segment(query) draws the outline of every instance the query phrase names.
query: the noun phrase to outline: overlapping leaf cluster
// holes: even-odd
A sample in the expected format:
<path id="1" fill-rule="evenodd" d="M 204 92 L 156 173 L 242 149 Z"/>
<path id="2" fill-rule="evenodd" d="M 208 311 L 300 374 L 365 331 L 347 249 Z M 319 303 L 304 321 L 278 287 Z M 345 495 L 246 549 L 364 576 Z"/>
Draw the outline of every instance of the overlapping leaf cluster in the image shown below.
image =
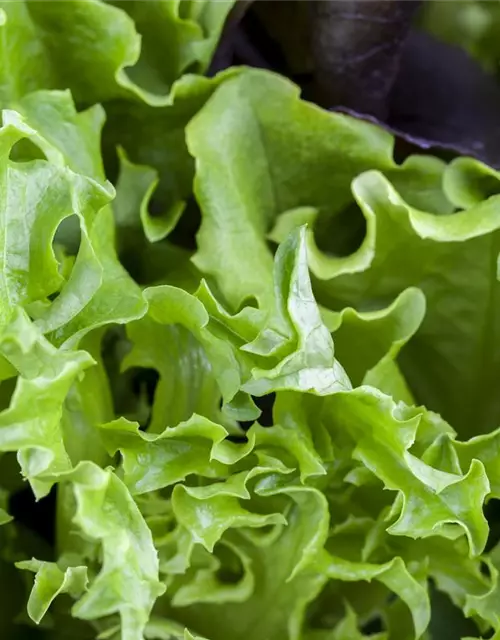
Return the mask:
<path id="1" fill-rule="evenodd" d="M 449 164 L 430 156 L 413 156 L 397 165 L 391 136 L 372 125 L 301 102 L 296 87 L 272 73 L 234 68 L 210 80 L 203 76 L 232 3 L 201 1 L 111 2 L 73 0 L 65 2 L 5 2 L 0 10 L 0 257 L 0 475 L 1 633 L 6 637 L 46 638 L 326 640 L 442 638 L 438 625 L 456 626 L 455 637 L 500 633 L 499 583 L 500 555 L 492 513 L 500 496 L 499 287 L 500 207 L 498 174 L 473 160 L 459 159 Z M 25 481 L 40 504 L 54 499 L 55 542 L 39 539 L 40 525 L 7 514 Z"/>

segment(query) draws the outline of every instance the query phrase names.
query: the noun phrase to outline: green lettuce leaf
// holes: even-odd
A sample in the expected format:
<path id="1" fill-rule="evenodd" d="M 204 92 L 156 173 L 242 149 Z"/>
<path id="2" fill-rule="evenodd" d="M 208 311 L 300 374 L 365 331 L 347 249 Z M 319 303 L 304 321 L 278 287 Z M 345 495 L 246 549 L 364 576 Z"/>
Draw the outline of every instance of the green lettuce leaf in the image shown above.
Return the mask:
<path id="1" fill-rule="evenodd" d="M 117 260 L 114 250 L 114 231 L 111 210 L 105 206 L 113 194 L 112 187 L 75 173 L 66 166 L 60 166 L 71 147 L 62 145 L 64 153 L 28 126 L 16 112 L 5 111 L 3 115 L 4 125 L 0 131 L 3 153 L 0 159 L 0 195 L 3 205 L 3 236 L 10 239 L 8 245 L 4 242 L 3 259 L 6 266 L 2 278 L 4 319 L 18 305 L 29 306 L 43 333 L 52 333 L 55 340 L 60 343 L 70 339 L 76 342 L 91 329 L 113 322 L 122 322 L 145 313 L 145 305 L 140 291 Z M 59 227 L 70 216 L 75 216 L 79 224 L 81 239 L 74 264 L 66 280 L 61 273 L 52 243 Z M 13 162 L 8 158 L 14 143 L 24 138 L 29 138 L 52 152 L 57 162 L 35 160 L 27 163 Z M 25 192 L 20 209 L 18 199 L 19 192 Z M 71 124 L 69 131 L 79 133 L 76 125 Z M 70 121 L 74 115 L 69 108 Z M 48 299 L 51 294 L 54 298 L 51 303 Z"/>
<path id="2" fill-rule="evenodd" d="M 391 136 L 367 123 L 343 115 L 324 112 L 313 105 L 299 100 L 298 88 L 283 79 L 257 70 L 248 70 L 234 78 L 229 78 L 221 85 L 205 107 L 187 126 L 187 144 L 197 163 L 195 191 L 203 213 L 195 262 L 200 269 L 216 278 L 218 286 L 233 308 L 237 308 L 246 300 L 254 297 L 264 306 L 272 297 L 271 255 L 265 238 L 280 215 L 294 210 L 311 212 L 311 207 L 333 223 L 327 231 L 332 236 L 342 228 L 343 214 L 349 224 L 353 215 L 350 183 L 357 175 L 369 168 L 386 172 L 416 206 L 427 206 L 443 213 L 451 210 L 440 184 L 445 164 L 431 158 L 411 158 L 399 167 L 392 159 L 393 141 Z M 243 240 L 247 249 L 243 255 L 239 248 Z M 221 249 L 217 256 L 211 249 L 216 244 Z"/>
<path id="3" fill-rule="evenodd" d="M 425 314 L 425 298 L 420 290 L 413 288 L 408 288 L 400 294 L 388 308 L 373 311 L 359 312 L 349 306 L 340 312 L 328 311 L 327 322 L 333 334 L 337 356 L 342 363 L 354 385 L 369 384 L 389 394 L 394 398 L 412 404 L 413 400 L 411 392 L 400 372 L 396 360 L 401 349 L 418 330 Z"/>
<path id="4" fill-rule="evenodd" d="M 223 27 L 231 37 L 234 3 L 199 0 L 23 2 L 0 2 L 0 106 L 5 107 L 0 132 L 0 514 L 0 629 L 6 637 L 135 640 L 148 638 L 233 640 L 436 640 L 443 625 L 469 635 L 499 634 L 498 593 L 499 404 L 497 395 L 498 172 L 471 159 L 442 160 L 424 155 L 395 161 L 393 137 L 372 124 L 306 103 L 292 83 L 266 71 L 232 68 L 213 78 L 204 77 Z M 30 596 L 21 589 L 28 572 L 36 574 Z M 27 613 L 17 618 L 20 602 L 27 603 Z"/>
<path id="5" fill-rule="evenodd" d="M 491 490 L 483 464 L 474 459 L 464 475 L 442 471 L 427 464 L 409 451 L 415 440 L 420 418 L 419 414 L 412 411 L 406 413 L 404 405 L 396 405 L 391 398 L 369 387 L 362 387 L 347 393 L 339 393 L 329 398 L 327 410 L 333 434 L 340 430 L 350 436 L 353 457 L 361 462 L 384 483 L 385 487 L 400 492 L 392 513 L 399 518 L 388 528 L 391 533 L 415 538 L 439 535 L 453 539 L 464 533 L 467 537 L 472 553 L 476 555 L 482 552 L 486 544 L 488 532 L 487 523 L 482 511 L 482 503 Z"/>
<path id="6" fill-rule="evenodd" d="M 163 325 L 147 316 L 140 320 L 130 323 L 127 328 L 127 334 L 133 345 L 132 349 L 123 360 L 122 369 L 126 370 L 133 367 L 152 368 L 158 371 L 160 377 L 155 392 L 150 423 L 148 430 L 153 433 L 161 431 L 167 426 L 173 426 L 197 413 L 213 420 L 221 419 L 220 405 L 221 393 L 215 377 L 213 368 L 202 345 L 188 329 L 178 324 Z"/>
<path id="7" fill-rule="evenodd" d="M 394 558 L 391 562 L 380 565 L 373 565 L 365 563 L 355 563 L 326 555 L 322 561 L 324 565 L 324 571 L 329 578 L 345 581 L 366 581 L 377 580 L 391 589 L 394 593 L 398 594 L 407 605 L 412 613 L 415 630 L 415 637 L 420 638 L 427 627 L 430 619 L 430 606 L 426 591 L 408 571 L 401 558 Z"/>
<path id="8" fill-rule="evenodd" d="M 313 296 L 308 273 L 305 240 L 305 228 L 290 235 L 287 241 L 282 244 L 276 254 L 274 275 L 276 308 L 266 319 L 264 327 L 253 342 L 242 347 L 246 352 L 271 359 L 279 354 L 281 356 L 279 364 L 271 369 L 252 368 L 252 380 L 244 385 L 244 389 L 256 395 L 263 395 L 271 391 L 282 390 L 290 388 L 322 395 L 331 394 L 339 390 L 351 388 L 350 381 L 339 362 L 334 356 L 333 344 L 329 331 L 322 321 L 319 311 Z M 289 343 L 297 345 L 293 352 L 283 357 L 290 348 Z"/>
<path id="9" fill-rule="evenodd" d="M 305 496 L 297 501 L 287 514 L 288 526 L 284 528 L 282 534 L 259 545 L 253 543 L 252 539 L 234 532 L 230 539 L 249 557 L 254 578 L 254 588 L 251 596 L 243 602 L 219 604 L 215 603 L 197 604 L 172 610 L 172 615 L 213 640 L 225 637 L 227 628 L 235 638 L 267 638 L 282 637 L 299 638 L 307 604 L 313 600 L 325 582 L 324 576 L 306 568 L 292 577 L 297 558 L 307 539 L 311 540 L 311 528 L 306 524 L 308 517 L 313 525 L 324 517 L 324 505 L 319 500 L 310 500 Z M 315 544 L 320 545 L 324 528 Z M 224 628 L 219 624 L 224 618 Z"/>
<path id="10" fill-rule="evenodd" d="M 84 620 L 92 620 L 119 612 L 121 620 L 121 637 L 125 640 L 141 640 L 156 598 L 166 590 L 158 578 L 158 556 L 153 544 L 151 534 L 127 489 L 111 469 L 104 470 L 89 461 L 81 463 L 73 470 L 63 475 L 62 480 L 71 482 L 76 502 L 74 522 L 86 536 L 102 544 L 102 567 L 95 579 L 91 581 L 86 592 L 73 607 L 73 615 Z"/>
<path id="11" fill-rule="evenodd" d="M 30 595 L 27 606 L 28 614 L 34 622 L 39 623 L 46 613 L 54 599 L 60 594 L 69 593 L 72 597 L 77 598 L 86 590 L 88 581 L 87 568 L 82 566 L 78 567 L 68 567 L 64 571 L 55 564 L 32 559 L 31 561 L 18 562 L 16 566 L 20 569 L 31 571 L 36 574 L 33 588 Z"/>
<path id="12" fill-rule="evenodd" d="M 449 216 L 437 216 L 411 208 L 396 192 L 387 180 L 379 173 L 367 173 L 357 178 L 353 185 L 353 191 L 367 219 L 367 235 L 358 251 L 345 259 L 341 269 L 332 263 L 332 269 L 320 269 L 312 262 L 311 267 L 325 282 L 317 283 L 318 297 L 323 304 L 372 305 L 397 295 L 408 286 L 418 285 L 425 295 L 427 310 L 422 326 L 402 352 L 400 360 L 402 370 L 418 401 L 443 414 L 461 434 L 472 435 L 496 426 L 498 415 L 495 405 L 495 351 L 494 312 L 498 286 L 496 276 L 497 252 L 496 244 L 498 222 L 494 198 L 466 211 Z M 363 263 L 363 270 L 351 267 L 349 262 L 355 259 Z M 478 277 L 472 276 L 469 264 L 474 264 Z M 483 318 L 491 318 L 493 324 L 482 322 Z M 310 253 L 317 253 L 317 249 L 310 247 Z"/>
<path id="13" fill-rule="evenodd" d="M 13 316 L 11 322 L 2 326 L 0 334 L 0 351 L 5 359 L 19 372 L 16 386 L 9 407 L 0 414 L 0 451 L 16 451 L 23 475 L 29 480 L 37 497 L 45 496 L 54 482 L 43 477 L 68 470 L 71 465 L 64 444 L 61 424 L 62 406 L 71 385 L 84 369 L 94 364 L 91 356 L 85 351 L 58 351 L 44 338 L 20 308 Z"/>
<path id="14" fill-rule="evenodd" d="M 70 88 L 77 101 L 86 104 L 127 97 L 137 97 L 152 105 L 168 104 L 170 87 L 187 68 L 196 65 L 199 72 L 206 69 L 225 18 L 232 4 L 229 0 L 211 7 L 209 2 L 196 3 L 194 10 L 191 2 L 174 3 L 164 0 L 147 5 L 138 2 L 128 3 L 103 3 L 96 0 L 90 1 L 72 0 L 64 5 L 53 3 L 35 5 L 24 1 L 14 4 L 7 2 L 2 3 L 2 46 L 0 50 L 2 73 L 0 81 L 2 103 L 14 101 L 31 92 L 40 89 Z M 23 63 L 23 52 L 29 49 L 34 54 L 35 67 Z M 165 56 L 165 45 L 170 52 Z"/>

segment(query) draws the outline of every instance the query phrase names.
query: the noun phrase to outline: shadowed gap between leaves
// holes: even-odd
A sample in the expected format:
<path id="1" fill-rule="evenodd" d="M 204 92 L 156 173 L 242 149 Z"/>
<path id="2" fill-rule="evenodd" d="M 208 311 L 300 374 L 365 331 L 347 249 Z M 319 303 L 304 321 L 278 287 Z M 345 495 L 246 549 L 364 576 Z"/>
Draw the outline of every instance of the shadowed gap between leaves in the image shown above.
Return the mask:
<path id="1" fill-rule="evenodd" d="M 273 415 L 273 409 L 276 397 L 274 392 L 260 397 L 252 396 L 252 398 L 257 407 L 261 410 L 261 414 L 257 420 L 257 423 L 264 427 L 270 427 L 274 424 Z M 243 430 L 246 431 L 251 427 L 254 422 L 252 421 L 241 421 L 239 423 Z"/>
<path id="2" fill-rule="evenodd" d="M 151 423 L 152 415 L 152 409 L 156 390 L 159 380 L 159 374 L 154 368 L 132 367 L 120 374 L 113 386 L 112 393 L 115 415 L 124 416 L 130 420 L 138 422 L 141 430 L 146 431 Z"/>
<path id="3" fill-rule="evenodd" d="M 485 551 L 486 554 L 491 551 L 500 541 L 500 499 L 490 499 L 484 507 L 484 514 L 488 522 L 489 530 L 489 535 Z"/>
<path id="4" fill-rule="evenodd" d="M 361 246 L 366 234 L 366 220 L 357 204 L 353 201 L 346 207 L 337 214 L 333 216 L 327 213 L 320 214 L 315 222 L 313 231 L 316 244 L 319 250 L 328 254 L 340 257 L 345 257 L 355 252 Z"/>
<path id="5" fill-rule="evenodd" d="M 31 487 L 27 486 L 17 491 L 10 496 L 8 506 L 8 511 L 13 517 L 15 521 L 23 525 L 38 535 L 53 548 L 55 544 L 56 495 L 58 490 L 55 485 L 48 495 L 39 501 L 36 500 Z M 54 558 L 44 558 L 51 561 Z"/>
<path id="6" fill-rule="evenodd" d="M 201 225 L 201 210 L 193 194 L 192 195 L 186 200 L 186 206 L 182 215 L 174 228 L 168 237 L 169 242 L 182 248 L 193 251 L 197 249 L 196 236 Z M 162 211 L 159 204 L 151 201 L 150 212 L 153 215 L 159 215 Z"/>
<path id="7" fill-rule="evenodd" d="M 457 640 L 465 636 L 476 637 L 480 635 L 479 630 L 475 623 L 470 619 L 465 618 L 461 610 L 453 604 L 448 595 L 438 590 L 432 580 L 430 581 L 431 609 L 431 620 L 429 629 L 432 640 Z M 488 632 L 480 636 L 486 640 L 492 634 Z"/>

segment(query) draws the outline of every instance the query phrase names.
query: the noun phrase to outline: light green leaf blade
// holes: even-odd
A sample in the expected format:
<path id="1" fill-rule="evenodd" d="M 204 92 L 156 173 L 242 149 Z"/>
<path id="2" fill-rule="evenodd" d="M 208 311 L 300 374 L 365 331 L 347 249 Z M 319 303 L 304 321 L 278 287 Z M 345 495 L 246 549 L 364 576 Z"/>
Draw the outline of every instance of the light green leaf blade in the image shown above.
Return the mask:
<path id="1" fill-rule="evenodd" d="M 78 252 L 77 263 L 81 256 L 81 267 L 76 274 L 77 262 L 72 273 L 76 275 L 74 282 L 70 281 L 45 315 L 37 322 L 56 344 L 62 344 L 67 347 L 76 345 L 89 331 L 111 324 L 124 324 L 142 317 L 146 313 L 147 305 L 140 288 L 132 279 L 118 260 L 114 246 L 114 225 L 112 213 L 109 209 L 103 209 L 96 218 L 89 235 L 88 252 L 85 247 Z M 87 280 L 89 266 L 92 262 L 99 276 L 96 287 L 86 304 L 73 307 L 71 303 L 82 289 L 82 282 Z"/>
<path id="2" fill-rule="evenodd" d="M 45 475 L 66 471 L 70 468 L 70 461 L 64 445 L 61 421 L 64 401 L 73 382 L 84 370 L 93 364 L 91 356 L 83 351 L 58 351 L 45 339 L 22 311 L 18 309 L 11 322 L 0 330 L 0 352 L 17 369 L 19 376 L 9 408 L 0 413 L 0 451 L 16 451 L 23 475 L 29 480 L 37 497 L 42 497 L 49 491 L 54 481 L 44 479 Z"/>
<path id="3" fill-rule="evenodd" d="M 465 209 L 481 204 L 485 200 L 494 195 L 498 194 L 500 190 L 500 174 L 492 168 L 472 158 L 456 158 L 447 167 L 443 177 L 443 186 L 449 198 L 457 207 Z"/>
<path id="4" fill-rule="evenodd" d="M 100 136 L 105 117 L 104 110 L 98 104 L 84 111 L 77 112 L 69 91 L 37 91 L 28 94 L 15 103 L 15 107 L 26 122 L 36 133 L 31 136 L 31 140 L 40 147 L 48 160 L 59 166 L 64 165 L 77 172 L 99 181 L 104 181 L 104 171 L 100 145 Z M 22 160 L 30 160 L 30 156 L 18 158 Z"/>
<path id="5" fill-rule="evenodd" d="M 401 368 L 418 401 L 439 412 L 462 434 L 471 435 L 497 425 L 499 412 L 496 402 L 495 382 L 496 360 L 494 321 L 500 288 L 497 279 L 498 236 L 495 232 L 500 223 L 495 197 L 466 211 L 447 216 L 438 216 L 414 209 L 407 204 L 380 173 L 370 172 L 357 177 L 353 184 L 353 192 L 367 219 L 367 235 L 356 255 L 369 257 L 362 272 L 342 275 L 310 266 L 319 278 L 334 278 L 326 282 L 317 282 L 316 294 L 322 304 L 365 306 L 396 297 L 408 286 L 419 286 L 426 297 L 427 313 L 417 334 L 402 351 L 400 358 Z"/>
<path id="6" fill-rule="evenodd" d="M 222 640 L 227 637 L 227 629 L 231 629 L 231 637 L 237 640 L 250 640 L 282 638 L 297 640 L 301 637 L 307 605 L 316 597 L 327 579 L 306 566 L 292 578 L 292 574 L 303 549 L 315 534 L 307 524 L 308 519 L 315 523 L 322 520 L 323 515 L 314 513 L 324 508 L 320 501 L 310 500 L 305 493 L 303 499 L 293 503 L 287 515 L 288 524 L 267 540 L 263 536 L 261 544 L 255 544 L 252 537 L 233 531 L 224 534 L 251 559 L 255 582 L 252 596 L 244 602 L 197 604 L 172 610 L 172 614 L 177 619 L 185 622 L 212 640 Z"/>
<path id="7" fill-rule="evenodd" d="M 398 491 L 399 495 L 393 509 L 400 518 L 388 528 L 390 533 L 415 538 L 439 535 L 453 539 L 462 534 L 467 536 L 472 554 L 477 555 L 483 551 L 489 530 L 482 509 L 482 504 L 491 489 L 483 465 L 478 460 L 474 460 L 464 475 L 444 472 L 433 468 L 411 453 L 410 448 L 414 444 L 422 410 L 406 410 L 405 405 L 396 405 L 391 398 L 369 387 L 362 387 L 347 393 L 338 393 L 330 398 L 327 411 L 331 421 L 331 430 L 334 440 L 340 429 L 352 437 L 352 456 L 359 460 L 383 482 L 386 488 Z"/>
<path id="8" fill-rule="evenodd" d="M 184 205 L 181 201 L 173 205 L 161 215 L 152 216 L 149 211 L 149 206 L 158 183 L 157 171 L 147 166 L 134 164 L 127 157 L 123 150 L 119 148 L 120 168 L 120 173 L 117 185 L 117 197 L 113 206 L 118 225 L 136 233 L 140 223 L 148 242 L 155 242 L 161 240 L 169 234 L 177 223 L 184 210 Z"/>
<path id="9" fill-rule="evenodd" d="M 69 593 L 72 597 L 77 598 L 86 590 L 88 582 L 87 567 L 82 566 L 74 567 L 69 567 L 63 570 L 55 563 L 41 561 L 34 559 L 16 563 L 17 568 L 35 572 L 35 581 L 27 604 L 28 614 L 33 621 L 38 624 L 46 614 L 50 606 L 57 596 L 64 593 Z"/>
<path id="10" fill-rule="evenodd" d="M 88 461 L 81 463 L 72 471 L 65 474 L 60 479 L 71 482 L 76 500 L 76 510 L 74 521 L 85 535 L 102 544 L 102 567 L 98 575 L 90 584 L 88 590 L 73 608 L 73 615 L 84 620 L 93 620 L 118 613 L 121 619 L 121 640 L 141 640 L 155 601 L 165 590 L 158 578 L 158 556 L 152 540 L 151 533 L 123 482 L 110 469 L 104 470 Z"/>
<path id="11" fill-rule="evenodd" d="M 221 537 L 224 532 L 230 528 L 237 528 L 244 527 L 259 528 L 286 522 L 285 518 L 280 513 L 263 514 L 253 513 L 243 508 L 236 497 L 222 483 L 218 491 L 214 491 L 213 495 L 207 496 L 200 490 L 191 489 L 182 485 L 176 485 L 173 492 L 172 501 L 174 512 L 178 521 L 191 532 L 195 542 L 203 544 L 208 551 L 212 551 L 215 544 Z"/>
<path id="12" fill-rule="evenodd" d="M 276 305 L 276 311 L 271 313 L 266 321 L 265 327 L 253 342 L 242 347 L 244 351 L 262 356 L 273 355 L 275 351 L 286 349 L 293 352 L 283 358 L 272 370 L 257 368 L 252 369 L 252 380 L 246 383 L 243 388 L 253 394 L 260 395 L 277 390 L 292 389 L 324 395 L 350 388 L 350 382 L 340 363 L 334 356 L 333 344 L 329 331 L 323 323 L 312 292 L 307 264 L 304 228 L 290 235 L 280 247 L 276 255 L 274 276 Z"/>
<path id="13" fill-rule="evenodd" d="M 201 342 L 184 326 L 177 324 L 160 324 L 149 315 L 137 321 L 129 323 L 127 327 L 127 334 L 132 343 L 132 348 L 123 361 L 122 371 L 133 367 L 152 368 L 158 372 L 159 380 L 155 392 L 149 429 L 150 432 L 160 432 L 168 426 L 175 426 L 180 422 L 189 419 L 195 412 L 217 422 L 221 419 L 220 404 L 221 395 L 213 369 Z"/>
<path id="14" fill-rule="evenodd" d="M 419 289 L 409 288 L 402 292 L 390 306 L 376 311 L 359 312 L 352 308 L 348 307 L 337 313 L 329 313 L 329 325 L 333 332 L 336 354 L 354 385 L 367 384 L 374 386 L 398 399 L 412 402 L 411 393 L 402 379 L 395 361 L 401 349 L 417 331 L 424 317 L 426 307 L 425 298 Z M 394 367 L 394 376 L 389 375 L 390 367 Z"/>
<path id="15" fill-rule="evenodd" d="M 299 206 L 328 206 L 332 213 L 339 211 L 350 202 L 349 184 L 356 174 L 369 167 L 392 168 L 392 140 L 389 136 L 371 126 L 340 115 L 329 114 L 298 100 L 298 89 L 283 79 L 255 70 L 248 70 L 239 76 L 223 83 L 201 112 L 190 123 L 187 130 L 188 146 L 197 163 L 195 189 L 203 214 L 195 260 L 201 270 L 215 278 L 220 289 L 233 308 L 238 308 L 245 300 L 255 297 L 264 309 L 272 302 L 272 259 L 265 238 L 277 215 Z M 341 159 L 343 149 L 349 149 L 349 163 Z M 212 251 L 215 241 L 221 249 L 216 256 Z M 244 254 L 239 250 L 242 242 L 246 244 Z"/>
<path id="16" fill-rule="evenodd" d="M 326 554 L 321 560 L 324 565 L 324 570 L 329 578 L 345 581 L 364 581 L 378 580 L 384 584 L 401 598 L 407 605 L 412 615 L 415 629 L 415 638 L 420 638 L 428 626 L 430 619 L 430 605 L 426 590 L 409 572 L 401 558 L 395 558 L 389 563 L 378 565 L 350 562 L 340 558 L 330 557 Z"/>
<path id="17" fill-rule="evenodd" d="M 183 480 L 190 475 L 215 477 L 220 473 L 224 473 L 224 467 L 213 460 L 216 453 L 216 445 L 222 442 L 227 435 L 227 431 L 221 426 L 201 416 L 194 415 L 188 421 L 169 427 L 159 435 L 141 432 L 136 424 L 130 423 L 123 418 L 101 426 L 102 438 L 111 455 L 120 450 L 123 458 L 124 474 L 124 481 L 133 494 L 140 494 L 167 487 Z"/>

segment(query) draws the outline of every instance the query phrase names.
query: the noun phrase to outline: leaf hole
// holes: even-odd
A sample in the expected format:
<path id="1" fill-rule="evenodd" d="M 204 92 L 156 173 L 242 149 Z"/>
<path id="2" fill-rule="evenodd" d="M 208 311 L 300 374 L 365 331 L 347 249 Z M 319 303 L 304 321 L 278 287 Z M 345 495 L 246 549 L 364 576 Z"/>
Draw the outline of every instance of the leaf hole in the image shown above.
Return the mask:
<path id="1" fill-rule="evenodd" d="M 74 214 L 63 219 L 57 229 L 54 237 L 53 244 L 63 248 L 65 254 L 69 256 L 77 256 L 81 243 L 81 231 L 79 218 Z"/>
<path id="2" fill-rule="evenodd" d="M 46 156 L 40 147 L 27 138 L 23 138 L 17 141 L 11 148 L 9 156 L 10 160 L 20 163 L 23 162 L 27 162 L 35 160 L 47 160 Z"/>

